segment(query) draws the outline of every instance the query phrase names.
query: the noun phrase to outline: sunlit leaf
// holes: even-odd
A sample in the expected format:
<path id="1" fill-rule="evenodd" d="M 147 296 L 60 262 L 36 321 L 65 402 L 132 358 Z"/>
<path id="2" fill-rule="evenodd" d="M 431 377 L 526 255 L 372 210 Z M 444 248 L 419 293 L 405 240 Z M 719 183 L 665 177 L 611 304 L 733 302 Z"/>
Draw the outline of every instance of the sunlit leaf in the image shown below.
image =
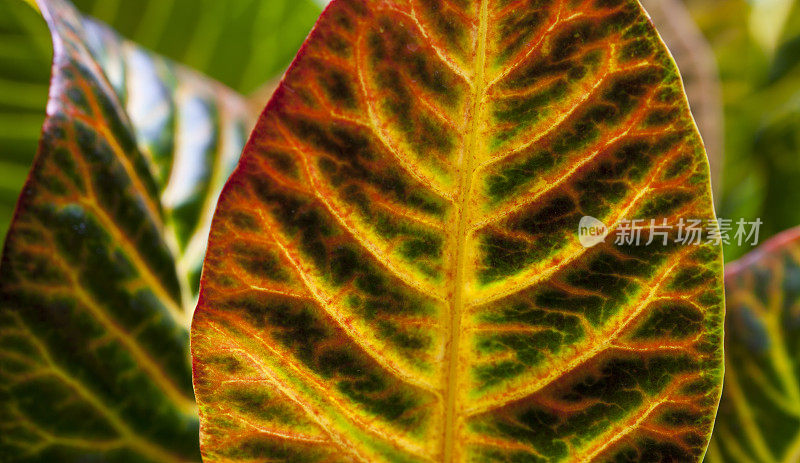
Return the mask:
<path id="1" fill-rule="evenodd" d="M 78 9 L 103 21 L 126 37 L 147 48 L 198 70 L 242 92 L 249 93 L 280 76 L 290 62 L 320 11 L 320 7 L 312 0 L 76 0 Z M 47 28 L 39 14 L 28 5 L 34 0 L 0 0 L 0 241 L 4 240 L 16 202 L 37 149 L 39 133 L 44 118 L 52 50 Z M 259 110 L 263 108 L 270 94 L 256 94 Z"/>
<path id="2" fill-rule="evenodd" d="M 446 2 L 335 0 L 323 15 L 261 117 L 237 169 L 222 194 L 212 230 L 192 332 L 195 390 L 200 404 L 202 449 L 206 461 L 682 461 L 698 461 L 704 453 L 721 387 L 722 257 L 717 245 L 615 246 L 614 231 L 604 244 L 583 248 L 576 233 L 581 216 L 591 215 L 610 225 L 624 219 L 713 218 L 706 156 L 688 111 L 675 66 L 636 0 Z"/>
<path id="3" fill-rule="evenodd" d="M 793 229 L 775 237 L 760 248 L 726 267 L 726 285 L 727 307 L 725 353 L 726 359 L 725 386 L 707 459 L 707 463 L 790 463 L 800 461 L 800 229 Z"/>
<path id="4" fill-rule="evenodd" d="M 5 246 L 0 275 L 0 449 L 4 461 L 177 461 L 198 460 L 197 417 L 192 391 L 188 346 L 188 325 L 215 199 L 240 153 L 249 124 L 245 101 L 225 88 L 124 41 L 104 26 L 82 17 L 63 0 L 43 0 L 39 5 L 52 31 L 55 53 L 47 116 L 37 159 L 25 186 Z"/>
<path id="5" fill-rule="evenodd" d="M 795 0 L 768 0 L 751 2 L 752 6 L 752 10 L 749 16 L 749 28 L 751 34 L 759 45 L 768 53 L 772 53 L 779 44 L 785 24 L 790 11 L 793 7 Z"/>

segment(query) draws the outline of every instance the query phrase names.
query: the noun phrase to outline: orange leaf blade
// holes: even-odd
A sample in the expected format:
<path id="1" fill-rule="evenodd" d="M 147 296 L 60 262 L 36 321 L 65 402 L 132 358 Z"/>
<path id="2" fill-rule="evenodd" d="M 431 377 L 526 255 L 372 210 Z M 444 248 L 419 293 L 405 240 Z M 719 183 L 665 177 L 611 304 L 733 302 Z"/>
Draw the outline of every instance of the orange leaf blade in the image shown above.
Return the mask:
<path id="1" fill-rule="evenodd" d="M 192 333 L 196 392 L 201 405 L 202 453 L 210 461 L 264 457 L 308 461 L 596 461 L 636 455 L 682 461 L 699 460 L 704 453 L 720 389 L 722 312 L 721 253 L 719 245 L 616 246 L 612 237 L 592 248 L 582 247 L 576 233 L 581 216 L 593 216 L 610 225 L 625 219 L 713 219 L 706 155 L 687 107 L 675 66 L 637 1 L 385 1 L 335 0 L 322 16 L 264 112 L 217 209 Z"/>

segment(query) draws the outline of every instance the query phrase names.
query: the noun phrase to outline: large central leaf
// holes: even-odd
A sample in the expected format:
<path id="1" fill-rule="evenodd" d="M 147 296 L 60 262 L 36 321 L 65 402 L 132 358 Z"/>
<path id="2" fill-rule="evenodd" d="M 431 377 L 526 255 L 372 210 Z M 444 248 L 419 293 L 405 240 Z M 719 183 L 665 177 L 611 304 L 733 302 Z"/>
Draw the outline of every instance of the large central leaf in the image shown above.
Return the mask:
<path id="1" fill-rule="evenodd" d="M 208 461 L 697 461 L 704 453 L 720 390 L 722 295 L 720 248 L 716 244 L 616 246 L 612 237 L 594 248 L 582 248 L 576 233 L 581 216 L 591 215 L 610 225 L 624 219 L 713 219 L 707 161 L 672 61 L 637 1 L 367 1 L 335 0 L 323 14 L 259 121 L 237 169 L 222 194 L 212 230 L 192 333 L 195 390 L 200 404 L 203 454 Z"/>

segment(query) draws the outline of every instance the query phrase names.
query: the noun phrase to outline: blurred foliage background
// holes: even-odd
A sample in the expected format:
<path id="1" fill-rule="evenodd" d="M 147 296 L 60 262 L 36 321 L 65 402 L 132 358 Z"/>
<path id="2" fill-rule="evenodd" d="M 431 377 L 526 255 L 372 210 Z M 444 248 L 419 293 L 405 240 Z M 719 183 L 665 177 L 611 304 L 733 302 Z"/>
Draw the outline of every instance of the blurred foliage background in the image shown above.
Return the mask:
<path id="1" fill-rule="evenodd" d="M 754 220 L 759 217 L 764 223 L 761 228 L 761 241 L 782 231 L 800 224 L 800 65 L 800 0 L 686 0 L 686 6 L 715 53 L 723 97 L 724 115 L 724 165 L 721 177 L 716 179 L 718 215 L 724 218 Z M 730 262 L 750 250 L 750 246 L 739 247 L 733 244 L 725 248 L 725 259 Z"/>
<path id="2" fill-rule="evenodd" d="M 720 127 L 719 164 L 713 179 L 719 217 L 737 220 L 762 218 L 761 241 L 783 230 L 800 224 L 800 0 L 646 0 L 659 27 L 660 15 L 678 22 L 682 13 L 671 9 L 682 8 L 704 43 L 691 46 L 680 26 L 675 37 L 664 36 L 683 69 L 693 106 L 710 148 L 714 137 L 706 127 Z M 250 94 L 277 77 L 291 60 L 322 9 L 315 0 L 75 0 L 81 10 L 105 22 L 129 38 L 149 48 L 210 75 L 242 93 Z M 49 36 L 42 19 L 22 0 L 0 0 L 0 239 L 4 238 L 15 203 L 36 150 L 40 127 L 43 120 L 52 51 Z M 705 111 L 700 100 L 714 87 L 701 82 L 695 96 L 692 91 L 693 79 L 708 79 L 688 68 L 682 55 L 709 46 L 719 75 L 714 85 L 721 89 L 721 112 Z M 726 261 L 734 260 L 752 248 L 733 244 L 726 247 Z M 662 11 L 657 15 L 653 3 L 660 2 Z M 705 123 L 711 116 L 722 120 Z"/>
<path id="3" fill-rule="evenodd" d="M 278 77 L 291 61 L 321 11 L 321 5 L 313 0 L 71 0 L 80 10 L 108 24 L 128 38 L 163 55 L 205 73 L 244 94 L 253 94 L 262 86 Z M 46 105 L 52 50 L 49 31 L 40 15 L 23 0 L 0 0 L 0 243 L 4 240 L 17 199 L 36 151 Z"/>

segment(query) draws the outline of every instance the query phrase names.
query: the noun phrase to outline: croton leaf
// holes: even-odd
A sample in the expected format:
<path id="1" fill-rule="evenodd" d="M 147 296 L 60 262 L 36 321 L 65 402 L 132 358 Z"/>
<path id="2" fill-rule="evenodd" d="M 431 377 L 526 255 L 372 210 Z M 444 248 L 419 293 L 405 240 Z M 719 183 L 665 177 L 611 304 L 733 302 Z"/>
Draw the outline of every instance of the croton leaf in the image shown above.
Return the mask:
<path id="1" fill-rule="evenodd" d="M 726 267 L 726 293 L 727 297 L 725 386 L 707 459 L 707 463 L 788 463 L 800 461 L 800 227 L 783 233 L 770 240 L 759 249 Z"/>
<path id="2" fill-rule="evenodd" d="M 320 12 L 320 6 L 313 0 L 73 0 L 78 9 L 104 22 L 122 35 L 147 48 L 202 72 L 239 91 L 249 93 L 259 89 L 255 96 L 259 113 L 271 94 L 269 84 L 262 89 L 264 82 L 272 82 L 285 70 Z M 52 56 L 49 31 L 41 17 L 28 3 L 35 4 L 35 0 L 1 0 L 0 5 L 0 127 L 0 145 L 2 152 L 0 163 L 0 242 L 4 241 L 19 196 L 37 150 L 40 131 L 44 118 Z"/>
<path id="3" fill-rule="evenodd" d="M 724 147 L 724 121 L 721 84 L 714 51 L 691 15 L 683 0 L 641 0 L 642 4 L 650 15 L 660 35 L 669 49 L 677 64 L 680 71 L 691 110 L 700 131 L 709 160 L 713 191 L 718 205 L 721 190 Z"/>
<path id="4" fill-rule="evenodd" d="M 12 461 L 186 461 L 199 459 L 196 406 L 193 398 L 188 347 L 188 323 L 216 196 L 240 154 L 249 122 L 245 101 L 223 87 L 122 40 L 106 27 L 81 16 L 64 0 L 43 0 L 38 4 L 52 32 L 55 53 L 47 113 L 37 158 L 17 207 L 0 269 L 0 455 Z"/>
<path id="5" fill-rule="evenodd" d="M 622 226 L 611 225 L 612 235 L 595 247 L 583 248 L 576 232 L 583 215 L 616 225 L 626 219 L 713 219 L 707 162 L 673 62 L 637 0 L 448 0 L 334 0 L 323 14 L 259 120 L 237 168 L 222 193 L 211 232 L 198 305 L 192 327 L 195 390 L 200 408 L 202 453 L 207 461 L 699 461 L 704 454 L 720 393 L 723 302 L 720 247 L 712 242 L 683 247 L 672 239 L 649 246 L 616 245 Z"/>

